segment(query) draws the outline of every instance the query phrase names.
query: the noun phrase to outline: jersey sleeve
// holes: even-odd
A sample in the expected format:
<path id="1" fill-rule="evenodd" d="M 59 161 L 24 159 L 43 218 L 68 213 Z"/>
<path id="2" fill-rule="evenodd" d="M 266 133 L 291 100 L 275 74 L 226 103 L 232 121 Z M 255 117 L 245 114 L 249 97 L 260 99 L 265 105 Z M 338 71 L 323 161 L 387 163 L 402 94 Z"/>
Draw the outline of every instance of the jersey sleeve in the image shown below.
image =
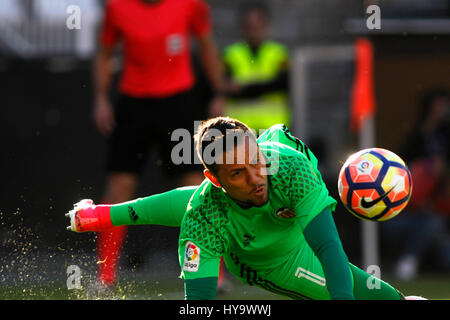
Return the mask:
<path id="1" fill-rule="evenodd" d="M 179 241 L 179 260 L 181 268 L 181 278 L 185 279 L 192 279 L 212 277 L 218 277 L 219 273 L 219 266 L 220 258 L 225 251 L 224 239 L 219 235 L 223 232 L 217 229 L 220 228 L 219 224 L 217 220 L 211 219 L 210 215 L 215 209 L 203 205 L 195 208 L 190 208 L 183 219 L 181 226 Z"/>
<path id="2" fill-rule="evenodd" d="M 111 2 L 109 2 L 106 4 L 103 21 L 100 32 L 99 41 L 102 46 L 108 47 L 112 47 L 119 41 L 120 37 L 120 31 L 115 22 L 114 15 L 114 8 Z"/>
<path id="3" fill-rule="evenodd" d="M 197 37 L 201 37 L 211 32 L 212 26 L 210 10 L 209 5 L 205 1 L 201 0 L 192 0 L 191 13 L 191 17 L 190 24 L 192 33 Z"/>
<path id="4" fill-rule="evenodd" d="M 187 209 L 189 201 L 198 186 L 192 186 L 190 187 L 183 187 L 174 189 L 170 191 L 114 205 L 111 206 L 110 215 L 113 226 L 127 225 L 136 225 L 149 224 L 175 227 L 180 226 L 184 215 Z"/>
<path id="5" fill-rule="evenodd" d="M 353 289 L 353 280 L 349 266 L 349 262 L 344 250 L 330 210 L 327 208 L 310 222 L 304 232 L 305 238 L 319 260 L 325 275 L 327 288 L 330 295 L 333 300 L 354 300 Z"/>
<path id="6" fill-rule="evenodd" d="M 205 277 L 207 278 L 187 279 L 185 281 L 185 300 L 212 300 L 216 297 L 217 285 L 217 281 L 218 281 L 217 277 Z"/>
<path id="7" fill-rule="evenodd" d="M 210 251 L 207 247 L 197 245 L 194 241 L 185 239 L 179 243 L 179 260 L 181 268 L 181 278 L 185 280 L 204 278 L 217 278 L 219 275 L 220 256 L 215 253 Z"/>
<path id="8" fill-rule="evenodd" d="M 179 260 L 182 272 L 180 276 L 184 279 L 192 279 L 212 277 L 218 277 L 220 257 L 226 253 L 228 241 L 227 234 L 225 229 L 228 221 L 228 217 L 226 213 L 227 205 L 219 188 L 212 187 L 210 182 L 205 182 L 195 192 L 188 206 L 188 210 L 183 218 L 181 225 L 179 240 Z"/>

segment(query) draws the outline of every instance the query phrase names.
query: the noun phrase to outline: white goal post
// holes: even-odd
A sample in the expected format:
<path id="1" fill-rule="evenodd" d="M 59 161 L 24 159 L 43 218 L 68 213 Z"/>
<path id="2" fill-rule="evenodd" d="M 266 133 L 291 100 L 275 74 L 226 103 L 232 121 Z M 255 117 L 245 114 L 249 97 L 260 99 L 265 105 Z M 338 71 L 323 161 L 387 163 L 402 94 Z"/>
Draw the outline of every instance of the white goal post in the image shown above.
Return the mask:
<path id="1" fill-rule="evenodd" d="M 304 141 L 308 141 L 311 134 L 311 125 L 312 120 L 310 114 L 312 106 L 310 102 L 311 98 L 310 81 L 312 76 L 310 66 L 315 63 L 334 63 L 344 63 L 353 62 L 355 58 L 354 46 L 351 44 L 345 44 L 341 45 L 330 45 L 308 46 L 300 47 L 294 50 L 292 57 L 291 88 L 291 99 L 293 114 L 293 118 L 292 131 Z M 362 251 L 362 263 L 365 270 L 372 265 L 379 266 L 378 229 L 378 224 L 368 221 L 361 221 Z M 373 116 L 364 122 L 358 138 L 358 150 L 371 147 L 375 147 L 375 121 Z M 337 75 L 329 74 L 324 77 L 332 77 Z M 336 166 L 343 165 L 336 162 Z M 349 93 L 352 87 L 348 87 Z M 350 112 L 350 106 L 348 106 L 348 112 Z M 337 83 L 341 80 L 336 79 Z"/>

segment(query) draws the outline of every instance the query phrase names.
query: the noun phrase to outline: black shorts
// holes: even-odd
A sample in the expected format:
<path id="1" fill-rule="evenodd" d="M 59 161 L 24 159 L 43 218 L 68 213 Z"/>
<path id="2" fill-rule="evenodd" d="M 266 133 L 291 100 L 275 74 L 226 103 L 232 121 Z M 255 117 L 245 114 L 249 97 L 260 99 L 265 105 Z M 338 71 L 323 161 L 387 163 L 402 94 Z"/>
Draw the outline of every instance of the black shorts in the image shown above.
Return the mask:
<path id="1" fill-rule="evenodd" d="M 194 127 L 194 121 L 201 121 L 204 113 L 193 104 L 193 96 L 191 91 L 187 91 L 165 98 L 136 98 L 120 94 L 117 99 L 115 107 L 116 126 L 108 141 L 107 168 L 108 172 L 117 172 L 141 174 L 146 164 L 149 152 L 156 149 L 158 153 L 157 158 L 157 166 L 164 170 L 172 178 L 176 178 L 185 173 L 203 169 L 200 164 L 194 164 L 194 145 L 193 141 Z M 181 142 L 179 141 L 171 141 L 171 135 L 174 129 L 183 128 L 190 132 L 191 159 L 190 164 L 174 164 L 171 158 L 172 148 Z"/>

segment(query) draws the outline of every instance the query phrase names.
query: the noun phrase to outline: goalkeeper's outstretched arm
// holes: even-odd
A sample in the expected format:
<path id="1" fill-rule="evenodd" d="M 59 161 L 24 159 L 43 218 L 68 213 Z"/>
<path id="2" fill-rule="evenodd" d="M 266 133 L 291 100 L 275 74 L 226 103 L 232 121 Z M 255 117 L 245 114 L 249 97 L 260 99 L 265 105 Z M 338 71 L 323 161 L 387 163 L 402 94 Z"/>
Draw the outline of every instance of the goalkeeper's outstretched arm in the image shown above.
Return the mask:
<path id="1" fill-rule="evenodd" d="M 83 232 L 92 231 L 96 232 L 123 225 L 139 225 L 150 224 L 168 226 L 179 227 L 190 199 L 197 187 L 195 186 L 178 188 L 162 193 L 118 204 L 110 205 L 96 205 L 90 200 L 83 200 L 73 206 L 75 208 L 65 215 L 71 220 L 68 229 L 77 232 Z"/>

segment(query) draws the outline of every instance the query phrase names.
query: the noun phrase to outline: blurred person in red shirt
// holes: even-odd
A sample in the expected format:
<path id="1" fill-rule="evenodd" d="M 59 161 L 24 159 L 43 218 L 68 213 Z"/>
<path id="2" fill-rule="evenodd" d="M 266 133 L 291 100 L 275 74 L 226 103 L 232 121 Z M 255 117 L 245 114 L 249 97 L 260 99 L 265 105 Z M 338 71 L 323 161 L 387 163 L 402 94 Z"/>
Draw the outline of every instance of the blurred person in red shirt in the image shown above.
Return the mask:
<path id="1" fill-rule="evenodd" d="M 448 229 L 448 225 L 450 221 L 450 172 L 449 160 L 450 140 L 450 93 L 444 89 L 437 89 L 428 93 L 423 97 L 422 106 L 417 123 L 407 140 L 405 150 L 401 156 L 408 162 L 413 182 L 413 190 L 411 199 L 403 214 L 397 218 L 384 223 L 389 236 L 403 240 L 405 246 L 397 263 L 395 273 L 398 278 L 404 280 L 410 280 L 418 273 L 419 265 L 424 254 L 432 247 L 436 247 L 440 260 L 440 266 L 447 271 L 450 271 L 450 235 Z"/>
<path id="2" fill-rule="evenodd" d="M 169 176 L 178 180 L 179 185 L 196 185 L 201 183 L 203 176 L 201 171 L 192 171 L 192 164 L 174 165 L 170 157 L 173 144 L 170 135 L 176 128 L 184 128 L 193 131 L 195 119 L 192 90 L 196 81 L 191 63 L 191 35 L 197 40 L 200 60 L 205 74 L 214 93 L 208 112 L 208 116 L 217 116 L 222 114 L 224 101 L 223 92 L 223 80 L 219 55 L 213 38 L 209 6 L 202 0 L 111 0 L 106 3 L 103 23 L 100 35 L 99 48 L 94 65 L 94 121 L 99 131 L 108 138 L 107 169 L 108 175 L 102 203 L 118 203 L 130 200 L 134 197 L 139 178 L 147 159 L 149 149 L 153 146 L 158 146 L 161 167 L 165 169 Z M 108 287 L 116 283 L 118 262 L 126 233 L 126 227 L 118 227 L 98 234 L 99 283 Z M 113 59 L 115 50 L 120 42 L 123 55 L 123 67 L 119 84 L 117 100 L 113 108 L 109 98 L 113 74 Z"/>

